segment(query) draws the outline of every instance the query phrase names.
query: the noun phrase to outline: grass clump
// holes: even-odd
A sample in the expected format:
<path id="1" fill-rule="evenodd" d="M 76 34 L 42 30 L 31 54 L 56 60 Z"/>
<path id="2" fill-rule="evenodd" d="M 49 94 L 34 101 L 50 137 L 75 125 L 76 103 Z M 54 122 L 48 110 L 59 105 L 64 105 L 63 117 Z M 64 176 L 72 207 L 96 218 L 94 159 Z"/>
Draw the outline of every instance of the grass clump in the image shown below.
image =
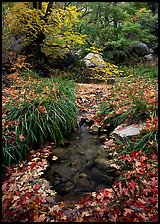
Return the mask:
<path id="1" fill-rule="evenodd" d="M 15 77 L 14 89 L 16 89 L 16 94 L 13 93 L 13 89 L 10 90 L 11 97 L 8 101 L 3 104 L 3 121 L 2 126 L 3 130 L 2 148 L 3 166 L 6 167 L 12 162 L 10 161 L 16 161 L 23 158 L 24 155 L 30 150 L 38 147 L 44 144 L 48 140 L 52 140 L 56 145 L 58 141 L 63 141 L 66 134 L 72 130 L 75 124 L 77 112 L 76 105 L 75 83 L 70 80 L 63 80 L 59 78 L 49 78 L 35 79 L 35 77 L 28 75 L 24 75 Z"/>
<path id="2" fill-rule="evenodd" d="M 121 66 L 121 68 L 124 72 L 125 76 L 127 76 L 127 77 L 131 75 L 135 76 L 133 77 L 139 77 L 137 76 L 148 78 L 158 79 L 158 66 L 156 65 L 149 66 L 149 65 L 144 66 L 144 64 L 136 64 L 138 65 L 128 66 Z"/>
<path id="3" fill-rule="evenodd" d="M 123 153 L 134 151 L 142 149 L 147 153 L 150 154 L 153 149 L 157 150 L 158 142 L 158 86 L 156 81 L 154 82 L 148 78 L 142 80 L 140 77 L 134 78 L 128 77 L 123 80 L 116 83 L 112 90 L 112 95 L 110 99 L 104 102 L 100 105 L 100 111 L 99 116 L 104 124 L 111 124 L 115 128 L 122 123 L 126 123 L 127 125 L 134 124 L 145 124 L 145 128 L 142 132 L 142 135 L 134 137 L 127 139 L 128 144 L 125 143 L 125 147 Z"/>

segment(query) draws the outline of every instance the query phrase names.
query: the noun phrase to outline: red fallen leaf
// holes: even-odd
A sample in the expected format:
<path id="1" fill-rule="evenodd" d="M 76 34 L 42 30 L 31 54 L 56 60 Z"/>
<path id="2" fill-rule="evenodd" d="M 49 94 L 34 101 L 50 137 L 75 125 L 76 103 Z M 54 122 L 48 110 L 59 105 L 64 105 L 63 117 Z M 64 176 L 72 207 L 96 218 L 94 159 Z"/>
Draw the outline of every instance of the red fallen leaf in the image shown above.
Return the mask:
<path id="1" fill-rule="evenodd" d="M 129 183 L 130 187 L 134 190 L 136 186 L 136 184 L 132 179 Z"/>
<path id="2" fill-rule="evenodd" d="M 37 205 L 38 203 L 39 205 L 40 201 L 39 197 L 35 197 L 33 200 Z"/>
<path id="3" fill-rule="evenodd" d="M 132 152 L 130 155 L 131 157 L 135 157 L 136 156 L 136 152 Z"/>
<path id="4" fill-rule="evenodd" d="M 36 184 L 33 186 L 33 190 L 38 190 L 41 186 L 42 185 Z"/>
<path id="5" fill-rule="evenodd" d="M 36 165 L 35 161 L 34 164 L 33 162 L 30 166 L 31 169 L 35 167 Z"/>
<path id="6" fill-rule="evenodd" d="M 16 191 L 16 196 L 19 196 L 20 194 L 19 190 L 17 193 Z"/>
<path id="7" fill-rule="evenodd" d="M 82 111 L 87 111 L 87 108 L 83 107 L 79 109 Z"/>
<path id="8" fill-rule="evenodd" d="M 157 202 L 158 200 L 158 198 L 154 197 L 149 197 L 149 200 L 153 203 Z"/>

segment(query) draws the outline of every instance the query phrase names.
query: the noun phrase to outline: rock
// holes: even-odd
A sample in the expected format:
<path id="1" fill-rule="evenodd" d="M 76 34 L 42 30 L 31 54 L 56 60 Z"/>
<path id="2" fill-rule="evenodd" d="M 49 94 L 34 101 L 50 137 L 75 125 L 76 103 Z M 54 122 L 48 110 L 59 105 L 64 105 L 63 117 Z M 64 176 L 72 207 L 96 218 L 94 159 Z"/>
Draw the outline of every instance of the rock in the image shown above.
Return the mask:
<path id="1" fill-rule="evenodd" d="M 127 126 L 127 124 L 122 124 L 118 126 L 118 127 L 114 129 L 113 134 L 113 135 L 115 138 L 122 137 L 120 138 L 125 138 L 129 136 L 132 136 L 140 134 L 140 131 L 144 129 L 145 123 L 141 124 L 143 125 L 139 124 L 134 124 Z"/>
<path id="2" fill-rule="evenodd" d="M 83 178 L 79 178 L 79 179 L 76 184 L 75 192 L 77 193 L 90 192 L 93 190 L 93 189 L 89 181 L 84 177 Z"/>
<path id="3" fill-rule="evenodd" d="M 55 157 L 56 155 L 59 159 L 63 160 L 61 159 L 65 159 L 68 158 L 69 154 L 69 150 L 64 147 L 58 147 L 54 149 Z"/>
<path id="4" fill-rule="evenodd" d="M 69 181 L 65 183 L 64 190 L 67 192 L 73 190 L 75 186 L 71 181 Z"/>
<path id="5" fill-rule="evenodd" d="M 146 59 L 146 63 L 148 60 L 148 62 L 153 60 L 153 55 L 151 54 L 147 54 L 149 55 L 145 55 L 144 58 Z"/>
<path id="6" fill-rule="evenodd" d="M 98 184 L 101 183 L 106 184 L 108 186 L 112 184 L 113 182 L 113 178 L 109 176 L 108 176 L 103 172 L 97 168 L 96 167 L 92 167 L 90 171 L 91 171 L 92 176 L 90 176 L 91 180 L 92 180 L 96 181 L 94 182 Z"/>
<path id="7" fill-rule="evenodd" d="M 86 161 L 85 160 L 83 164 L 80 156 L 79 158 L 77 155 L 71 155 L 70 160 L 67 164 L 68 165 L 74 167 L 75 167 L 79 170 L 83 169 L 86 165 Z"/>
<path id="8" fill-rule="evenodd" d="M 74 64 L 76 60 L 75 55 L 73 53 L 66 50 L 66 51 L 61 52 L 63 53 L 63 58 L 60 56 L 59 56 L 56 58 L 52 58 L 49 56 L 47 56 L 47 58 L 52 66 L 57 69 L 63 69 L 68 67 Z"/>
<path id="9" fill-rule="evenodd" d="M 103 58 L 100 54 L 88 53 L 83 59 L 83 60 L 87 67 L 98 67 L 102 68 L 105 67 L 104 64 L 105 62 Z"/>
<path id="10" fill-rule="evenodd" d="M 90 133 L 93 134 L 98 134 L 101 127 L 102 126 L 100 126 L 96 124 L 95 124 L 91 126 L 90 129 Z"/>
<path id="11" fill-rule="evenodd" d="M 151 47 L 152 52 L 150 53 L 157 54 L 158 54 L 158 43 L 154 43 L 156 44 L 153 44 L 152 49 Z"/>
<path id="12" fill-rule="evenodd" d="M 110 166 L 110 161 L 109 160 L 102 157 L 97 157 L 94 162 L 95 166 L 100 170 L 104 170 L 104 171 L 108 169 Z"/>
<path id="13" fill-rule="evenodd" d="M 61 183 L 57 184 L 55 187 L 54 185 L 54 190 L 58 192 L 58 193 L 61 192 L 59 193 L 63 192 L 65 184 L 64 186 L 64 183 Z"/>
<path id="14" fill-rule="evenodd" d="M 104 148 L 103 144 L 98 150 L 98 155 L 103 156 L 101 157 L 106 158 L 110 157 L 110 153 L 107 148 Z"/>
<path id="15" fill-rule="evenodd" d="M 60 177 L 61 175 L 62 181 L 64 181 L 64 182 L 68 180 L 76 173 L 77 169 L 78 168 L 69 167 L 65 164 L 59 164 L 61 165 L 56 165 L 55 169 L 55 173 L 59 175 Z"/>
<path id="16" fill-rule="evenodd" d="M 55 200 L 50 196 L 46 197 L 47 202 L 49 202 L 51 204 L 55 204 Z"/>
<path id="17" fill-rule="evenodd" d="M 80 172 L 79 177 L 87 177 L 87 174 L 85 173 L 81 173 Z"/>
<path id="18" fill-rule="evenodd" d="M 72 180 L 72 181 L 75 185 L 79 179 L 79 172 L 77 171 L 73 177 Z"/>
<path id="19" fill-rule="evenodd" d="M 136 44 L 134 47 L 133 45 L 132 52 L 138 55 L 139 56 L 144 56 L 148 54 L 150 54 L 150 50 L 146 44 L 142 43 L 140 43 Z"/>
<path id="20" fill-rule="evenodd" d="M 98 184 L 97 186 L 96 184 L 95 190 L 96 192 L 100 190 L 101 189 L 107 188 L 106 187 L 106 185 L 104 184 Z"/>
<path id="21" fill-rule="evenodd" d="M 104 134 L 100 136 L 99 139 L 101 142 L 107 141 L 106 140 L 106 134 Z"/>

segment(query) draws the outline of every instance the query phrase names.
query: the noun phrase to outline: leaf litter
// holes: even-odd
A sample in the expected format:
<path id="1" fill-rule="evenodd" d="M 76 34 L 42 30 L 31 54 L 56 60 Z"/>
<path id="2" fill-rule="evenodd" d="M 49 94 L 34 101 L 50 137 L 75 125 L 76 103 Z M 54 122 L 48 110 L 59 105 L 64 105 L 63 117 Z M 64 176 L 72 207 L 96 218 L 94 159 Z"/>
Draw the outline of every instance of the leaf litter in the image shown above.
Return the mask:
<path id="1" fill-rule="evenodd" d="M 112 188 L 107 188 L 99 190 L 99 192 L 93 192 L 84 197 L 79 201 L 73 203 L 71 207 L 67 206 L 67 202 L 56 202 L 56 193 L 49 184 L 49 182 L 41 177 L 44 171 L 48 166 L 47 158 L 51 155 L 53 160 L 57 159 L 54 154 L 54 145 L 49 143 L 37 151 L 32 151 L 28 160 L 26 160 L 16 165 L 11 165 L 8 169 L 5 179 L 2 184 L 2 222 L 86 222 L 90 221 L 107 222 L 141 222 L 158 221 L 158 169 L 156 165 L 158 160 L 158 155 L 154 152 L 148 157 L 144 151 L 139 151 L 128 154 L 123 154 L 114 153 L 116 148 L 120 146 L 111 139 L 102 142 L 107 149 L 109 147 L 112 154 L 115 154 L 115 162 L 122 161 L 121 165 L 117 165 L 120 174 L 120 178 L 114 182 Z M 77 105 L 82 119 L 83 117 L 94 120 L 94 124 L 102 124 L 106 118 L 99 119 L 98 114 L 98 107 L 100 103 L 106 101 L 112 97 L 113 89 L 111 85 L 79 84 L 77 92 Z M 154 92 L 151 86 L 148 87 L 152 90 L 151 95 L 147 90 L 143 92 L 149 102 L 156 101 L 157 93 Z M 146 128 L 151 129 L 156 128 L 156 124 L 155 119 L 147 121 Z M 124 98 L 119 96 L 115 104 L 120 106 Z M 138 88 L 134 82 L 131 86 L 134 93 L 138 92 Z M 130 162 L 130 168 L 126 171 L 123 166 Z M 127 108 L 123 108 L 118 111 L 123 111 Z M 123 93 L 127 95 L 127 90 Z M 17 93 L 10 92 L 12 95 Z M 5 100 L 3 96 L 3 105 Z M 23 140 L 23 136 L 19 137 Z M 123 149 L 122 145 L 119 147 Z"/>

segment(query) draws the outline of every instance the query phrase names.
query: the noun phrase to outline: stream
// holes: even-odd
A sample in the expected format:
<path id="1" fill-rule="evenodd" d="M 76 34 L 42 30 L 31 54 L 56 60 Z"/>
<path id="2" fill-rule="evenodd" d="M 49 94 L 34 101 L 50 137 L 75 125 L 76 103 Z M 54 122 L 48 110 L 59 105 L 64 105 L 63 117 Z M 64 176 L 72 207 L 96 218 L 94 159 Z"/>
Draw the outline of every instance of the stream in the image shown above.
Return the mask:
<path id="1" fill-rule="evenodd" d="M 103 188 L 110 187 L 117 178 L 116 168 L 110 165 L 111 156 L 108 148 L 104 147 L 100 141 L 98 133 L 94 133 L 90 131 L 89 126 L 86 119 L 80 117 L 81 114 L 79 112 L 79 119 L 81 119 L 74 131 L 69 137 L 69 143 L 68 145 L 56 147 L 54 150 L 54 160 L 52 159 L 49 160 L 49 165 L 42 177 L 47 179 L 52 187 L 57 193 L 56 201 L 76 201 L 80 200 L 82 196 L 87 194 L 91 192 L 97 192 Z M 96 99 L 103 97 L 96 93 Z M 82 104 L 86 106 L 90 103 L 87 101 Z M 90 107 L 94 114 L 94 109 Z M 100 93 L 99 87 L 97 90 Z"/>

